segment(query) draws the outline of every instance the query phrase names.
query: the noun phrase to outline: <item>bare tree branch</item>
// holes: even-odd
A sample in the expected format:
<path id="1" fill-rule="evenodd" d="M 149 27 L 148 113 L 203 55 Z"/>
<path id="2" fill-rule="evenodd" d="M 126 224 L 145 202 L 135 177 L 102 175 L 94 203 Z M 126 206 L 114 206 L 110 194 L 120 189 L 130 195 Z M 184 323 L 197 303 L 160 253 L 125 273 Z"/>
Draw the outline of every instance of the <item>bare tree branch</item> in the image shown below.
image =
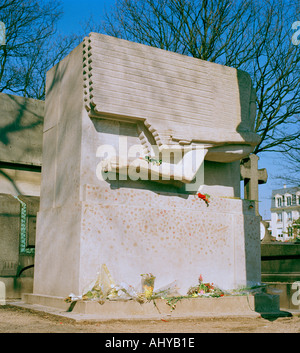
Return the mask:
<path id="1" fill-rule="evenodd" d="M 45 82 L 46 72 L 73 49 L 79 41 L 76 35 L 66 37 L 58 36 L 56 32 L 56 24 L 62 13 L 60 3 L 56 0 L 52 1 L 46 0 L 41 1 L 35 0 L 0 0 L 0 20 L 5 24 L 6 30 L 6 45 L 0 46 L 0 92 L 12 93 L 26 97 L 38 99 L 44 99 L 45 93 Z"/>

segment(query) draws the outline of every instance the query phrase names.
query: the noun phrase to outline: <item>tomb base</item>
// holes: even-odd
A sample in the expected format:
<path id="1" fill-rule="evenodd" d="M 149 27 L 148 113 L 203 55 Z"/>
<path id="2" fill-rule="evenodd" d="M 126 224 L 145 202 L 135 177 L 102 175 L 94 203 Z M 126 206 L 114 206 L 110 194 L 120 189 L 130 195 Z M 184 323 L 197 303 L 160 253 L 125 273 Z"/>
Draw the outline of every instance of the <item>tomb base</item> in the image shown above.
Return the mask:
<path id="1" fill-rule="evenodd" d="M 39 212 L 38 232 L 35 263 L 34 294 L 66 297 L 71 293 L 82 295 L 89 285 L 95 281 L 102 264 L 106 265 L 115 283 L 125 282 L 138 289 L 141 284 L 141 274 L 152 273 L 155 277 L 155 290 L 176 281 L 178 293 L 185 296 L 190 287 L 197 284 L 200 273 L 204 282 L 210 282 L 224 290 L 260 283 L 260 248 L 259 217 L 256 216 L 252 201 L 212 196 L 209 206 L 195 195 L 165 194 L 145 190 L 120 188 L 114 190 L 106 186 L 85 185 L 82 194 L 82 199 L 78 204 L 53 208 Z"/>
<path id="2" fill-rule="evenodd" d="M 89 320 L 103 321 L 108 320 L 154 320 L 163 318 L 174 319 L 188 319 L 208 317 L 227 317 L 248 316 L 257 317 L 265 315 L 287 315 L 290 313 L 284 312 L 280 312 L 278 295 L 263 295 L 228 296 L 217 298 L 185 298 L 176 302 L 176 306 L 173 311 L 165 299 L 156 299 L 155 302 L 151 301 L 141 304 L 133 300 L 125 301 L 107 301 L 103 304 L 91 301 L 79 301 L 72 304 L 64 302 L 64 298 L 46 296 L 31 294 L 23 294 L 23 302 L 14 303 L 14 305 L 24 306 L 30 309 L 42 311 L 67 317 L 76 321 Z"/>

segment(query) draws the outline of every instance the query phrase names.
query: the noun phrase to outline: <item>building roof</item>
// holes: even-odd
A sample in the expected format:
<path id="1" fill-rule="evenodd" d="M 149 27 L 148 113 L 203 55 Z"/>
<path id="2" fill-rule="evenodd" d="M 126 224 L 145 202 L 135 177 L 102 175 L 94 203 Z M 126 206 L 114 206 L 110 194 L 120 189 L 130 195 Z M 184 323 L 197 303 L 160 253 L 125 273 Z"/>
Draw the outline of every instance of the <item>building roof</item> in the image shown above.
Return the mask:
<path id="1" fill-rule="evenodd" d="M 275 200 L 275 195 L 283 195 L 287 194 L 294 195 L 298 192 L 300 192 L 300 186 L 295 186 L 291 187 L 285 187 L 278 189 L 276 189 L 272 190 L 272 195 L 271 210 L 271 212 L 273 208 L 279 209 L 287 207 L 287 206 L 286 205 L 282 205 L 282 207 L 276 207 Z M 289 206 L 288 207 L 295 207 L 296 205 L 297 209 L 300 205 L 294 200 L 292 200 L 292 204 Z"/>
<path id="2" fill-rule="evenodd" d="M 272 196 L 273 198 L 276 194 L 283 195 L 287 193 L 290 194 L 294 194 L 298 191 L 300 191 L 300 186 L 296 186 L 292 187 L 289 187 L 277 189 L 272 190 Z"/>

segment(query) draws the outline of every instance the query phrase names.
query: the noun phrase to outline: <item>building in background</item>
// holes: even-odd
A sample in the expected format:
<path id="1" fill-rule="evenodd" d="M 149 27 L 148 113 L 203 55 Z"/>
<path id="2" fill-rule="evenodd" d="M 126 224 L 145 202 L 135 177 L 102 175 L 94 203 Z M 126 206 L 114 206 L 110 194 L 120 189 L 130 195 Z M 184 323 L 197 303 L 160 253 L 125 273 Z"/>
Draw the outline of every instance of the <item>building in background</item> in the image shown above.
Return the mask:
<path id="1" fill-rule="evenodd" d="M 271 216 L 271 227 L 272 235 L 279 241 L 287 241 L 293 237 L 292 228 L 292 222 L 300 217 L 300 186 L 292 187 L 287 188 L 285 184 L 284 187 L 280 189 L 272 190 Z"/>

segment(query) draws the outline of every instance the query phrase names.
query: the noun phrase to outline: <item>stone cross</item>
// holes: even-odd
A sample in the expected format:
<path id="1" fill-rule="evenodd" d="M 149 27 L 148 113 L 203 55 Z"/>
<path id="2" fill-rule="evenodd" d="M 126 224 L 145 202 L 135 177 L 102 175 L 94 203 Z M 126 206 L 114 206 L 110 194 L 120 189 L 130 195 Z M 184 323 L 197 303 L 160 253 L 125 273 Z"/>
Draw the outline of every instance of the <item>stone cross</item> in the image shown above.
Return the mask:
<path id="1" fill-rule="evenodd" d="M 241 163 L 241 177 L 244 181 L 244 198 L 246 199 L 255 201 L 256 215 L 259 215 L 258 206 L 258 199 L 259 201 L 258 192 L 258 185 L 266 183 L 268 177 L 267 172 L 265 168 L 261 169 L 258 169 L 258 162 L 259 158 L 256 154 L 252 154 L 247 158 L 243 159 Z"/>

